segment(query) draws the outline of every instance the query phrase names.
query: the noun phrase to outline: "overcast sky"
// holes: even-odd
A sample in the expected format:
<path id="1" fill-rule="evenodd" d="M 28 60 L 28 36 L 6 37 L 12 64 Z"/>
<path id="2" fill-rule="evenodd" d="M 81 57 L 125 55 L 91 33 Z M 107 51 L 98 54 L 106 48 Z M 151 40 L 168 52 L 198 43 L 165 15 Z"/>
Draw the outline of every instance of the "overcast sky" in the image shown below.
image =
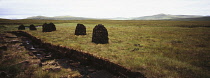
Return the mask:
<path id="1" fill-rule="evenodd" d="M 136 17 L 152 15 L 163 13 L 165 14 L 180 15 L 210 15 L 210 1 L 208 0 L 0 0 L 0 18 L 18 19 L 25 18 L 31 16 L 66 16 L 64 15 L 72 16 L 83 17 L 102 18 L 123 17 Z"/>

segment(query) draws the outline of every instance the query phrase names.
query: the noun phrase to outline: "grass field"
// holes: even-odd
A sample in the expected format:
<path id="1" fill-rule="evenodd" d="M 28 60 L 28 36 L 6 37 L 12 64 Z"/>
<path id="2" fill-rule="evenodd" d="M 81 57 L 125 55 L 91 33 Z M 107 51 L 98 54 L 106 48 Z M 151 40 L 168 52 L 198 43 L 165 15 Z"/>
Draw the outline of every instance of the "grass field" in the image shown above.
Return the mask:
<path id="1" fill-rule="evenodd" d="M 155 77 L 160 78 L 170 78 L 209 78 L 210 76 L 210 30 L 210 21 L 124 21 L 102 20 L 83 20 L 79 21 L 75 20 L 73 21 L 53 21 L 57 27 L 57 31 L 44 33 L 43 34 L 41 26 L 37 31 L 23 30 L 41 39 L 46 42 L 51 43 L 55 45 L 65 46 L 71 48 L 84 51 L 94 55 L 98 57 L 102 57 L 109 60 L 113 62 L 121 65 L 131 70 L 143 73 L 146 77 L 151 78 Z M 91 42 L 93 28 L 98 24 L 103 24 L 107 28 L 109 35 L 109 44 L 95 44 Z M 75 36 L 74 33 L 77 23 L 81 23 L 85 25 L 87 29 L 87 35 L 83 36 Z M 20 23 L 24 23 L 26 25 L 32 24 L 39 25 L 45 22 L 49 22 L 51 21 L 25 20 L 13 21 L 12 22 Z M 2 29 L 7 30 L 16 30 L 18 25 L 1 25 Z"/>

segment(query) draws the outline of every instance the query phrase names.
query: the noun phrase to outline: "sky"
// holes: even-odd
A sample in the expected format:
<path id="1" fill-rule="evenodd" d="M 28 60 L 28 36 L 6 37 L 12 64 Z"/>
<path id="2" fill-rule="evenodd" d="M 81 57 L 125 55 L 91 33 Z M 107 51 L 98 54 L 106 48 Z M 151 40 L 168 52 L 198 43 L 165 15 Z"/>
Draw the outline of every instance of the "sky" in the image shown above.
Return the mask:
<path id="1" fill-rule="evenodd" d="M 15 19 L 21 19 L 33 16 L 47 16 L 51 17 L 56 16 L 73 16 L 80 17 L 101 18 L 106 18 L 125 17 L 127 18 L 132 17 L 137 17 L 154 15 L 162 13 L 166 14 L 179 15 L 197 15 L 210 16 L 210 1 L 208 0 L 0 0 L 0 18 Z"/>

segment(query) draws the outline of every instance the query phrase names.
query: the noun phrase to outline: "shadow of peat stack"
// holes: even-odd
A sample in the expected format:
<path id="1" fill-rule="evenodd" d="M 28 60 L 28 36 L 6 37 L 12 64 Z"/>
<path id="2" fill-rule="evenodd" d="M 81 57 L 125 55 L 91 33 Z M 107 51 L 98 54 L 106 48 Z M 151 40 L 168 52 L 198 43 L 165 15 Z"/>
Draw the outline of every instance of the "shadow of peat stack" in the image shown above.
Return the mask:
<path id="1" fill-rule="evenodd" d="M 86 27 L 82 24 L 77 24 L 76 30 L 75 31 L 75 35 L 86 35 Z"/>
<path id="2" fill-rule="evenodd" d="M 52 23 L 49 24 L 45 23 L 42 25 L 42 32 L 49 32 L 56 31 L 56 28 L 54 24 Z"/>
<path id="3" fill-rule="evenodd" d="M 106 28 L 103 26 L 105 25 L 99 24 L 98 25 L 97 24 L 93 30 L 92 38 L 92 42 L 93 42 L 97 44 L 104 44 L 108 43 L 109 39 L 108 36 L 108 32 Z"/>
<path id="4" fill-rule="evenodd" d="M 29 28 L 31 30 L 37 30 L 35 26 L 32 24 L 31 24 Z"/>
<path id="5" fill-rule="evenodd" d="M 22 23 L 18 28 L 18 30 L 25 30 L 25 27 Z"/>

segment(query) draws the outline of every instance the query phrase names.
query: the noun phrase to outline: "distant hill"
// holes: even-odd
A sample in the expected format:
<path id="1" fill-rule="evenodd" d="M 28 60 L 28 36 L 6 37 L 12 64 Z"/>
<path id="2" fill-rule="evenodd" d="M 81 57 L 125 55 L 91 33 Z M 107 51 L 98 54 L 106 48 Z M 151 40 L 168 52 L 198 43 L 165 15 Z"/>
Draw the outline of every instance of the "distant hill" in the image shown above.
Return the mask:
<path id="1" fill-rule="evenodd" d="M 81 17 L 65 16 L 57 16 L 53 17 L 39 16 L 35 16 L 26 18 L 26 19 L 30 19 L 43 20 L 168 20 L 183 21 L 210 21 L 210 16 L 206 16 L 192 15 L 178 15 L 162 14 L 158 14 L 156 15 L 148 16 L 138 17 L 126 18 L 122 17 L 112 18 L 89 18 Z"/>
<path id="2" fill-rule="evenodd" d="M 210 21 L 210 16 L 206 16 L 204 17 L 192 18 L 183 18 L 173 19 L 169 19 L 169 20 L 182 21 Z"/>
<path id="3" fill-rule="evenodd" d="M 175 19 L 188 18 L 199 18 L 204 16 L 192 15 L 177 15 L 163 14 L 156 14 L 158 15 L 146 16 L 134 18 L 131 20 L 166 20 Z"/>
<path id="4" fill-rule="evenodd" d="M 31 19 L 44 20 L 87 20 L 92 19 L 94 18 L 89 18 L 79 17 L 65 16 L 57 16 L 53 17 L 39 16 L 32 16 L 34 17 L 29 17 L 25 19 Z"/>
<path id="5" fill-rule="evenodd" d="M 119 17 L 115 17 L 117 18 L 107 18 L 105 19 L 114 20 L 132 20 L 132 18 Z"/>

